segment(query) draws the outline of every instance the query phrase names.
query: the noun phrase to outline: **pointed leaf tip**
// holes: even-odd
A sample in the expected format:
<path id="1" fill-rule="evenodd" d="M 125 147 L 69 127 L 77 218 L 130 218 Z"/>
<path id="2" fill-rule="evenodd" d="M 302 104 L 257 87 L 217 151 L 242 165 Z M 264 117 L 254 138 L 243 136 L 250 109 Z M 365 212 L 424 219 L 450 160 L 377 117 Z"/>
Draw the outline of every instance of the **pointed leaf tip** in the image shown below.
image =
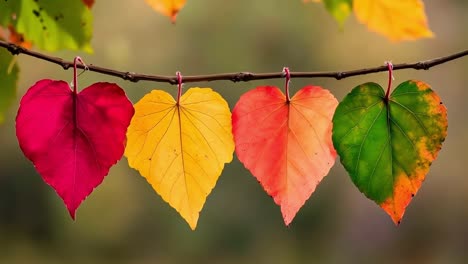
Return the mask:
<path id="1" fill-rule="evenodd" d="M 38 82 L 29 88 L 21 100 L 16 120 L 16 133 L 20 147 L 27 158 L 31 160 L 44 181 L 52 187 L 63 200 L 72 218 L 75 219 L 75 214 L 82 201 L 101 183 L 111 167 L 121 158 L 124 150 L 126 130 L 134 111 L 132 105 L 121 88 L 115 84 L 107 83 L 95 83 L 75 96 L 66 82 L 45 79 Z"/>
<path id="2" fill-rule="evenodd" d="M 184 6 L 186 2 L 186 0 L 146 0 L 146 3 L 151 6 L 154 10 L 164 15 L 168 16 L 174 25 L 176 21 L 176 17 L 179 12 Z"/>
<path id="3" fill-rule="evenodd" d="M 85 5 L 90 9 L 92 8 L 95 2 L 95 0 L 82 0 Z"/>
<path id="4" fill-rule="evenodd" d="M 68 210 L 71 218 L 72 218 L 73 222 L 74 221 L 76 220 L 75 216 L 76 218 L 76 212 L 77 208 L 71 209 L 73 208 L 69 208 L 67 207 Z"/>
<path id="5" fill-rule="evenodd" d="M 338 103 L 335 97 L 325 89 L 315 86 L 306 86 L 294 95 L 288 104 L 285 96 L 278 88 L 270 86 L 262 86 L 248 92 L 241 96 L 233 111 L 233 130 L 238 158 L 260 183 L 264 189 L 280 207 L 286 225 L 290 224 L 299 210 L 314 191 L 319 182 L 327 175 L 335 160 L 336 153 L 333 147 L 331 136 L 333 111 Z"/>
<path id="6" fill-rule="evenodd" d="M 447 117 L 446 110 L 437 94 L 426 84 L 420 81 L 407 81 L 400 84 L 391 94 L 387 103 L 383 88 L 376 83 L 367 83 L 354 88 L 337 107 L 333 120 L 333 142 L 342 163 L 356 186 L 370 199 L 379 204 L 391 218 L 396 225 L 400 224 L 406 208 L 417 193 L 423 182 L 431 164 L 435 160 L 445 138 L 447 134 Z"/>

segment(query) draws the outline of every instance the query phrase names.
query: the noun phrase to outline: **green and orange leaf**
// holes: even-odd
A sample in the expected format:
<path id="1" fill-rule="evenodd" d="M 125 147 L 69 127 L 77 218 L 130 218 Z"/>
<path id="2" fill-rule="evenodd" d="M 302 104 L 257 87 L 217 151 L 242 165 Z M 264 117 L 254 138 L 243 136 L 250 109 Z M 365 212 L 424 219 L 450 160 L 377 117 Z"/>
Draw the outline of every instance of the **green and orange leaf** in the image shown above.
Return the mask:
<path id="1" fill-rule="evenodd" d="M 406 81 L 398 86 L 392 93 L 387 102 L 383 88 L 375 83 L 367 83 L 354 88 L 337 107 L 333 120 L 333 142 L 343 164 L 355 185 L 369 198 L 382 207 L 391 217 L 395 223 L 399 224 L 410 201 L 418 191 L 439 151 L 447 134 L 447 117 L 446 110 L 439 97 L 428 85 L 420 81 Z"/>
<path id="2" fill-rule="evenodd" d="M 143 97 L 135 106 L 135 113 L 127 132 L 127 146 L 125 151 L 130 167 L 137 169 L 147 180 L 161 197 L 180 213 L 193 230 L 196 227 L 200 212 L 208 195 L 214 187 L 226 163 L 230 163 L 233 157 L 234 145 L 231 129 L 231 114 L 227 102 L 217 93 L 208 88 L 190 88 L 181 98 L 178 104 L 171 95 L 163 91 L 155 90 Z"/>

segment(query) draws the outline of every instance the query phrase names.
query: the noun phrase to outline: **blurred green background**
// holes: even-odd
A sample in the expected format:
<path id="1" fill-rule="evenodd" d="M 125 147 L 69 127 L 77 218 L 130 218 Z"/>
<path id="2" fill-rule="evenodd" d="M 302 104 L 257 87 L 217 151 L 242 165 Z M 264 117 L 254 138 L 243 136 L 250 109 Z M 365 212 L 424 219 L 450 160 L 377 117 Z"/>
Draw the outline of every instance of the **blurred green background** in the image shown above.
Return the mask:
<path id="1" fill-rule="evenodd" d="M 468 178 L 467 170 L 468 128 L 466 104 L 468 96 L 468 57 L 424 71 L 407 70 L 395 72 L 396 84 L 409 79 L 420 79 L 430 84 L 439 93 L 448 109 L 449 134 L 421 189 L 407 210 L 401 226 L 395 227 L 390 218 L 375 204 L 363 196 L 354 186 L 338 160 L 328 176 L 322 182 L 289 227 L 285 227 L 279 209 L 251 175 L 236 159 L 226 167 L 204 207 L 196 231 L 192 231 L 182 218 L 160 198 L 137 172 L 129 168 L 125 157 L 110 172 L 103 183 L 79 208 L 76 223 L 71 220 L 62 202 L 51 188 L 44 183 L 31 164 L 22 154 L 16 139 L 14 121 L 19 99 L 32 84 L 43 77 L 72 81 L 72 71 L 64 71 L 60 67 L 25 56 L 19 56 L 21 71 L 17 103 L 10 108 L 5 124 L 0 127 L 0 263 L 137 263 L 463 263 L 468 263 Z M 52 54 L 71 60 L 76 55 L 81 55 L 86 63 L 128 71 L 172 75 L 179 70 L 185 75 L 245 71 L 261 72 L 280 71 L 286 65 L 293 71 L 344 70 L 382 65 L 390 59 L 395 63 L 410 62 L 446 55 L 468 48 L 468 1 L 425 1 L 431 29 L 435 32 L 436 38 L 395 44 L 367 30 L 351 17 L 342 32 L 321 4 L 305 4 L 301 1 L 241 0 L 233 1 L 189 0 L 173 26 L 168 19 L 152 11 L 143 1 L 98 0 L 93 8 L 94 20 L 93 54 L 62 52 Z M 291 85 L 292 93 L 307 84 L 320 85 L 331 90 L 340 101 L 353 87 L 370 80 L 386 86 L 387 73 L 379 73 L 341 80 L 325 79 L 293 79 Z M 113 81 L 122 86 L 134 103 L 152 89 L 164 89 L 176 95 L 175 86 L 148 82 L 132 83 L 90 72 L 80 76 L 80 88 L 97 81 Z M 192 86 L 212 87 L 226 98 L 232 108 L 243 93 L 259 85 L 284 85 L 284 79 L 243 83 L 219 82 L 186 84 L 186 89 Z"/>

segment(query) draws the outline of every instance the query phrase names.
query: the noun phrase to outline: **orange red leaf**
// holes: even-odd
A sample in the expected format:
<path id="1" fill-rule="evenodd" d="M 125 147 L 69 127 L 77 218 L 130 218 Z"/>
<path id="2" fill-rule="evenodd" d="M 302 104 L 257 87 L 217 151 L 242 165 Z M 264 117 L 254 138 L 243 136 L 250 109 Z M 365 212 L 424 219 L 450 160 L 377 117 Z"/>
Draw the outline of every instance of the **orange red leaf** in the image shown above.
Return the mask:
<path id="1" fill-rule="evenodd" d="M 332 116 L 338 103 L 336 99 L 329 91 L 316 86 L 308 86 L 303 88 L 288 102 L 285 95 L 276 87 L 267 86 L 257 88 L 248 92 L 241 97 L 233 111 L 233 131 L 236 147 L 236 152 L 239 159 L 251 172 L 257 179 L 266 191 L 281 208 L 282 213 L 285 224 L 289 225 L 298 211 L 314 191 L 319 182 L 327 175 L 335 160 L 336 153 L 333 147 L 331 134 L 332 130 Z"/>

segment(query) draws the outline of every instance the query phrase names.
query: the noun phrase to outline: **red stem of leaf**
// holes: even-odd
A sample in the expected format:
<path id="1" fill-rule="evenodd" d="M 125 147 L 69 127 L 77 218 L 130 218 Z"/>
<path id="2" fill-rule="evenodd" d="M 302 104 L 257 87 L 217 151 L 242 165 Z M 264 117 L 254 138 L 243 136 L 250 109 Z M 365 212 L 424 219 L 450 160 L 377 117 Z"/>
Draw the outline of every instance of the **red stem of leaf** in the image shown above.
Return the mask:
<path id="1" fill-rule="evenodd" d="M 177 103 L 177 105 L 179 105 L 180 99 L 182 92 L 182 76 L 180 72 L 178 72 L 180 71 L 176 72 L 177 81 L 178 85 Z"/>
<path id="2" fill-rule="evenodd" d="M 291 77 L 290 71 L 288 67 L 284 67 L 283 70 L 286 79 L 285 80 L 285 87 L 286 101 L 289 102 L 290 102 L 289 85 Z"/>
<path id="3" fill-rule="evenodd" d="M 78 79 L 77 70 L 77 63 L 79 62 L 86 67 L 86 65 L 83 61 L 79 56 L 76 56 L 74 60 L 74 69 L 73 86 L 73 92 L 76 96 L 77 92 L 77 77 Z"/>
<path id="4" fill-rule="evenodd" d="M 388 85 L 385 97 L 385 100 L 388 101 L 391 88 L 393 77 L 393 64 L 389 61 L 385 63 L 387 65 L 388 69 L 388 75 L 389 73 L 388 81 Z"/>

